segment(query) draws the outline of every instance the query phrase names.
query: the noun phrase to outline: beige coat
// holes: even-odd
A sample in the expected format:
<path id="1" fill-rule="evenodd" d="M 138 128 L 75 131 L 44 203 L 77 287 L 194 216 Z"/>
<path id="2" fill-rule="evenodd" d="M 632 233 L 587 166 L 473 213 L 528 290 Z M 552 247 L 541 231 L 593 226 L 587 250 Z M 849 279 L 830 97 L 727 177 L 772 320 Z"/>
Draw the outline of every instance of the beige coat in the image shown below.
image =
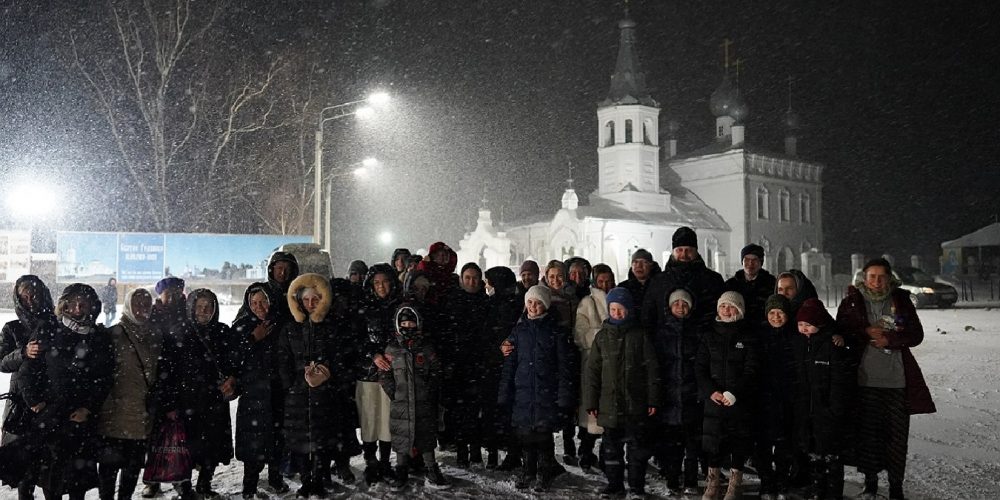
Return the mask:
<path id="1" fill-rule="evenodd" d="M 584 387 L 585 382 L 584 376 L 587 372 L 589 355 L 596 335 L 601 328 L 604 321 L 608 318 L 607 293 L 597 288 L 591 287 L 589 296 L 584 297 L 577 308 L 576 319 L 574 327 L 574 340 L 581 353 L 581 367 L 580 388 Z M 604 429 L 597 425 L 596 419 L 586 413 L 586 409 L 581 405 L 578 411 L 578 425 L 587 428 L 590 434 L 602 434 Z"/>
<path id="2" fill-rule="evenodd" d="M 119 439 L 144 439 L 148 437 L 152 423 L 147 411 L 146 402 L 150 387 L 157 379 L 157 363 L 162 347 L 161 333 L 147 324 L 137 325 L 131 310 L 131 301 L 135 289 L 125 297 L 124 310 L 120 323 L 110 329 L 115 365 L 112 388 L 102 407 L 99 419 L 99 432 L 102 436 Z"/>

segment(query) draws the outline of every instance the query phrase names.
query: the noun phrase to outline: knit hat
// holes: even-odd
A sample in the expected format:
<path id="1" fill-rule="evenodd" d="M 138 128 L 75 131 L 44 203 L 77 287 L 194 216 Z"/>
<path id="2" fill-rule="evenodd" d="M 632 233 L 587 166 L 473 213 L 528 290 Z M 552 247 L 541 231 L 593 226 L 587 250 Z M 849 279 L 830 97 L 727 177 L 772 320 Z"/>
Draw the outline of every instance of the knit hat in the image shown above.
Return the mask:
<path id="1" fill-rule="evenodd" d="M 773 294 L 766 300 L 765 304 L 764 313 L 766 314 L 775 309 L 781 309 L 787 316 L 791 311 L 791 303 L 785 296 L 777 294 Z"/>
<path id="2" fill-rule="evenodd" d="M 550 309 L 551 301 L 551 293 L 550 289 L 542 285 L 535 285 L 528 289 L 524 296 L 525 305 L 527 305 L 529 299 L 534 299 L 542 302 L 546 310 Z"/>
<path id="3" fill-rule="evenodd" d="M 168 276 L 158 281 L 155 285 L 154 289 L 157 295 L 161 294 L 169 288 L 178 288 L 183 290 L 185 286 L 185 283 L 183 279 L 173 276 Z"/>
<path id="4" fill-rule="evenodd" d="M 748 255 L 756 255 L 763 263 L 764 257 L 764 250 L 762 246 L 752 243 L 747 245 L 742 249 L 740 253 L 741 257 L 741 261 Z"/>
<path id="5" fill-rule="evenodd" d="M 607 295 L 607 304 L 617 303 L 620 304 L 630 311 L 633 309 L 633 299 L 629 290 L 623 287 L 616 287 L 609 291 Z"/>
<path id="6" fill-rule="evenodd" d="M 820 300 L 815 298 L 811 298 L 804 301 L 796 316 L 796 322 L 805 322 L 819 328 L 832 324 L 834 320 L 829 314 Z"/>
<path id="7" fill-rule="evenodd" d="M 525 260 L 520 267 L 518 275 L 527 271 L 533 272 L 536 275 L 538 275 L 540 271 L 538 264 L 532 260 Z"/>
<path id="8" fill-rule="evenodd" d="M 348 277 L 353 274 L 357 274 L 363 277 L 368 273 L 368 267 L 364 261 L 359 260 L 355 260 L 350 263 L 348 271 Z"/>
<path id="9" fill-rule="evenodd" d="M 689 247 L 698 248 L 697 236 L 695 232 L 692 228 L 684 226 L 677 229 L 672 236 L 672 248 L 683 247 Z"/>
<path id="10" fill-rule="evenodd" d="M 653 262 L 653 258 L 651 254 L 648 250 L 640 248 L 638 249 L 632 254 L 630 262 L 640 259 L 644 259 L 649 262 Z"/>
<path id="11" fill-rule="evenodd" d="M 691 294 L 687 291 L 683 289 L 677 289 L 669 295 L 668 302 L 668 306 L 672 306 L 673 303 L 679 300 L 686 302 L 689 308 L 693 307 L 693 300 Z"/>
<path id="12" fill-rule="evenodd" d="M 737 308 L 741 317 L 745 315 L 745 305 L 743 297 L 739 292 L 731 291 L 727 291 L 720 296 L 718 300 L 719 305 L 726 303 Z"/>

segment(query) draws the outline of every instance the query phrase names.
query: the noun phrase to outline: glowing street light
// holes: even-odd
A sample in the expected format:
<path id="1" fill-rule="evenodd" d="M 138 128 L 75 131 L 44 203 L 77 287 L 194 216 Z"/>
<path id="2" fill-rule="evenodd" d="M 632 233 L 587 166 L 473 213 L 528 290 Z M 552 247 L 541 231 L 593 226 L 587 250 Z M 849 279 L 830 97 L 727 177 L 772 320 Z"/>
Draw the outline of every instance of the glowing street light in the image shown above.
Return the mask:
<path id="1" fill-rule="evenodd" d="M 391 99 L 390 95 L 387 92 L 381 91 L 372 94 L 368 97 L 367 102 L 372 105 L 380 107 L 388 104 Z"/>
<path id="2" fill-rule="evenodd" d="M 24 220 L 44 219 L 58 211 L 59 195 L 52 187 L 33 183 L 24 183 L 15 186 L 7 192 L 6 201 L 7 207 L 13 216 Z"/>
<path id="3" fill-rule="evenodd" d="M 332 247 L 331 243 L 332 209 L 332 186 L 334 178 L 352 175 L 358 179 L 362 179 L 367 176 L 369 170 L 381 164 L 376 158 L 368 157 L 361 161 L 353 163 L 344 167 L 338 171 L 330 172 L 326 177 L 327 184 L 325 202 L 325 220 L 324 249 L 330 252 Z"/>
<path id="4" fill-rule="evenodd" d="M 388 246 L 392 243 L 393 239 L 393 234 L 388 231 L 384 231 L 379 234 L 379 240 L 383 245 Z"/>

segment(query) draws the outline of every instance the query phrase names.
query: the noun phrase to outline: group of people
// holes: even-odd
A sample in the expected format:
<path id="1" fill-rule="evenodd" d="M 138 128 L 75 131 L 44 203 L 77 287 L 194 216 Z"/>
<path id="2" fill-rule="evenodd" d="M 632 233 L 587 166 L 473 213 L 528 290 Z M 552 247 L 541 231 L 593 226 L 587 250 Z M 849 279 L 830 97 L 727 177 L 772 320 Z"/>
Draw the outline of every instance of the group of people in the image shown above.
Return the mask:
<path id="1" fill-rule="evenodd" d="M 528 260 L 518 270 L 467 263 L 457 271 L 457 254 L 439 241 L 422 258 L 398 248 L 389 263 L 351 262 L 346 279 L 300 272 L 294 255 L 276 251 L 268 265 L 268 281 L 250 285 L 232 326 L 219 322 L 219 300 L 209 289 L 186 290 L 184 281 L 172 276 L 125 294 L 120 322 L 109 327 L 96 323 L 103 301 L 88 284 L 70 284 L 54 304 L 47 286 L 35 276 L 22 276 L 13 286 L 17 318 L 3 327 L 0 370 L 12 374 L 0 451 L 0 479 L 30 499 L 37 484 L 49 500 L 67 494 L 74 500 L 96 486 L 104 500 L 131 498 L 146 467 L 144 497 L 155 497 L 164 479 L 149 475 L 156 442 L 166 429 L 181 428 L 192 469 L 170 481 L 182 498 L 213 497 L 213 470 L 235 458 L 243 463 L 243 498 L 259 497 L 260 476 L 267 467 L 267 488 L 278 494 L 289 491 L 285 477 L 300 475 L 299 496 L 326 496 L 357 480 L 348 464 L 352 456 L 364 456 L 364 482 L 402 488 L 417 474 L 430 489 L 451 485 L 436 461 L 436 448 L 454 449 L 457 466 L 516 471 L 514 487 L 545 492 L 568 466 L 605 474 L 607 497 L 644 494 L 651 458 L 670 493 L 731 500 L 742 496 L 744 470 L 751 465 L 761 479 L 761 498 L 784 498 L 792 488 L 802 488 L 809 498 L 842 498 L 845 463 L 856 466 L 865 477 L 864 497 L 877 498 L 879 471 L 888 470 L 889 498 L 902 498 L 910 414 L 934 412 L 934 405 L 911 351 L 924 334 L 908 294 L 896 287 L 889 262 L 878 258 L 864 265 L 863 280 L 850 288 L 833 319 L 803 272 L 793 270 L 774 276 L 763 269 L 764 249 L 751 243 L 741 251 L 742 269 L 727 282 L 700 259 L 695 231 L 684 226 L 674 233 L 670 258 L 661 268 L 643 248 L 633 253 L 628 278 L 618 284 L 612 268 L 577 257 L 540 266 Z M 229 406 L 238 397 L 234 441 Z M 563 441 L 562 465 L 555 455 L 555 433 Z"/>

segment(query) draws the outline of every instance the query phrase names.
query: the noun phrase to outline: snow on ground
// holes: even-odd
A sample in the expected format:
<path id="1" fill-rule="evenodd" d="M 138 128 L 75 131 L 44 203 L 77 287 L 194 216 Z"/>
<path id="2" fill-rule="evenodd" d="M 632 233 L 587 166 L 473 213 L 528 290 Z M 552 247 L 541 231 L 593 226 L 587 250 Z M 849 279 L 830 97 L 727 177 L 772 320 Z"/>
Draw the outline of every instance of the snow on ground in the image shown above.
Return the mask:
<path id="1" fill-rule="evenodd" d="M 919 314 L 926 332 L 924 343 L 913 351 L 920 364 L 938 408 L 937 414 L 912 417 L 907 475 L 904 487 L 909 499 L 979 498 L 1000 499 L 1000 368 L 1000 309 L 980 308 L 976 309 L 920 310 Z M 411 480 L 411 487 L 401 492 L 394 492 L 383 486 L 369 488 L 363 485 L 354 487 L 337 497 L 364 499 L 384 498 L 415 499 L 450 498 L 530 498 L 535 497 L 513 489 L 512 474 L 481 470 L 466 471 L 456 468 L 454 453 L 439 453 L 444 472 L 456 483 L 447 491 L 427 489 Z M 539 497 L 550 499 L 595 498 L 604 483 L 603 476 L 593 475 L 585 476 L 577 467 L 568 467 L 569 475 L 558 479 L 553 490 Z M 219 469 L 214 482 L 217 491 L 229 498 L 240 498 L 242 469 L 236 461 Z M 862 476 L 848 467 L 845 494 L 849 499 L 861 491 Z M 658 497 L 663 497 L 664 485 L 651 476 L 649 491 Z M 223 306 L 222 320 L 231 320 L 236 313 L 236 306 Z M 360 456 L 351 460 L 355 474 L 360 478 L 364 467 Z M 0 500 L 17 498 L 12 490 L 0 486 Z M 0 392 L 5 392 L 8 382 L 7 374 L 0 374 Z M 0 312 L 0 321 L 4 322 L 14 319 L 13 312 Z M 756 478 L 749 476 L 751 497 L 756 497 Z M 294 498 L 294 488 L 299 485 L 292 480 L 293 490 L 281 498 Z M 97 499 L 97 490 L 91 490 L 86 498 Z M 561 456 L 561 440 L 557 438 L 557 456 Z M 887 486 L 884 472 L 882 478 L 882 494 Z"/>

